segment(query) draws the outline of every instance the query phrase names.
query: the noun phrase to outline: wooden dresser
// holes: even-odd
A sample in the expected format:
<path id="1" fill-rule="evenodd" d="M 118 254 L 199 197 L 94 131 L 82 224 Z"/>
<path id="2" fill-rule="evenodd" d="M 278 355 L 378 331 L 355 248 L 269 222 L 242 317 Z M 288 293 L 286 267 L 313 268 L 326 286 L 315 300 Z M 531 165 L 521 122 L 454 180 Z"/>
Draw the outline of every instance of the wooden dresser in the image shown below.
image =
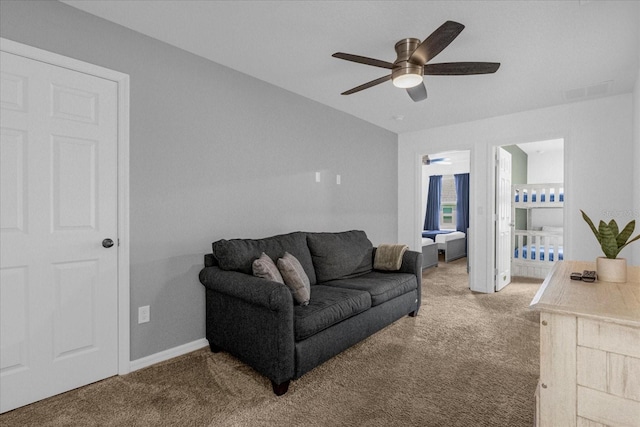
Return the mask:
<path id="1" fill-rule="evenodd" d="M 628 267 L 628 283 L 614 283 L 599 281 L 591 283 L 570 280 L 570 273 L 586 270 L 595 270 L 595 262 L 562 261 L 556 263 L 531 303 L 530 307 L 540 311 L 540 376 L 536 398 L 536 425 L 541 427 L 556 426 L 569 427 L 640 426 L 640 267 Z"/>

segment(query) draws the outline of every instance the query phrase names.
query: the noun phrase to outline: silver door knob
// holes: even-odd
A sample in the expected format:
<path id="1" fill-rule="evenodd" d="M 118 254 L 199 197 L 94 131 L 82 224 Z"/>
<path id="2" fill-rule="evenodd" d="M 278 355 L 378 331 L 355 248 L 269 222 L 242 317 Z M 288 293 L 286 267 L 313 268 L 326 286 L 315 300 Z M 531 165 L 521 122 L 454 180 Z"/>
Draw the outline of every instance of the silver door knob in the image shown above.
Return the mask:
<path id="1" fill-rule="evenodd" d="M 102 246 L 105 248 L 109 248 L 113 246 L 114 244 L 113 240 L 108 238 L 107 238 L 102 241 Z"/>

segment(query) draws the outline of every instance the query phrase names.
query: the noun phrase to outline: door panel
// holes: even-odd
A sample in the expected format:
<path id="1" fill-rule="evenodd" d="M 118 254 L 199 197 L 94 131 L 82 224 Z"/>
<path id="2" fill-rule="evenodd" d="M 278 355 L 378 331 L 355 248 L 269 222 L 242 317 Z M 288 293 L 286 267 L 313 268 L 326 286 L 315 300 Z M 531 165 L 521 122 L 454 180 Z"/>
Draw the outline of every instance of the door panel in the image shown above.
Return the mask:
<path id="1" fill-rule="evenodd" d="M 3 268 L 0 272 L 0 320 L 1 324 L 0 329 L 2 336 L 2 352 L 0 359 L 0 374 L 15 372 L 27 368 L 28 334 L 27 320 L 29 315 L 28 297 L 29 291 L 28 286 L 27 269 L 24 265 L 11 268 Z"/>
<path id="2" fill-rule="evenodd" d="M 106 238 L 117 239 L 117 86 L 115 82 L 11 54 L 2 51 L 1 139 L 2 169 L 0 192 L 2 207 L 0 254 L 1 295 L 0 378 L 0 413 L 116 374 L 118 363 L 117 247 L 103 248 L 101 242 Z"/>
<path id="3" fill-rule="evenodd" d="M 97 303 L 95 299 L 97 292 L 97 260 L 89 260 L 87 261 L 58 263 L 54 265 L 55 312 L 53 325 L 54 345 L 54 355 L 56 359 L 69 356 L 82 351 L 96 350 L 95 324 L 96 320 L 94 314 Z M 69 335 L 70 330 L 75 332 Z"/>
<path id="4" fill-rule="evenodd" d="M 2 188 L 0 195 L 0 227 L 3 232 L 25 232 L 26 216 L 26 171 L 27 171 L 25 147 L 26 137 L 25 133 L 15 130 L 2 128 L 0 137 L 2 141 L 0 148 L 0 177 Z"/>
<path id="5" fill-rule="evenodd" d="M 496 271 L 495 290 L 499 291 L 511 282 L 511 247 L 512 243 L 511 234 L 512 227 L 511 188 L 512 173 L 511 154 L 500 147 L 497 147 L 496 190 Z"/>
<path id="6" fill-rule="evenodd" d="M 52 196 L 53 232 L 62 232 L 66 230 L 84 230 L 95 229 L 97 212 L 96 205 L 97 201 L 96 197 L 97 193 L 96 182 L 97 162 L 96 151 L 97 141 L 75 138 L 52 136 L 51 145 L 53 162 L 51 182 L 53 186 Z"/>

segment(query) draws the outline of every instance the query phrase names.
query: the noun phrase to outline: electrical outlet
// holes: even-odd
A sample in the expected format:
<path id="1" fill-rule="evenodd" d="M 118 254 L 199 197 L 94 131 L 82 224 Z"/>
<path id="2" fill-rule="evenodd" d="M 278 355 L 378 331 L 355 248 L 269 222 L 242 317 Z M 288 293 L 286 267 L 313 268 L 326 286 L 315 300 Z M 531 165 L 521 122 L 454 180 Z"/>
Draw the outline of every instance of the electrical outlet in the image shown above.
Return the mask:
<path id="1" fill-rule="evenodd" d="M 138 312 L 138 322 L 139 324 L 144 323 L 146 323 L 150 321 L 150 306 L 146 305 L 148 306 L 143 306 L 139 307 Z"/>

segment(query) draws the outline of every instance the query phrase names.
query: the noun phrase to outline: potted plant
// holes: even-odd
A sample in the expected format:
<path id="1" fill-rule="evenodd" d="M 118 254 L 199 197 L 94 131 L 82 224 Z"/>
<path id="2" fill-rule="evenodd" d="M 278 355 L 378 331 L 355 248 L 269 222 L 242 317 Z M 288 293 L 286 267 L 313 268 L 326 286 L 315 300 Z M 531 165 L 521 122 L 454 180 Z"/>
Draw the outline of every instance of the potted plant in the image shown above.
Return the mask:
<path id="1" fill-rule="evenodd" d="M 635 220 L 630 221 L 620 232 L 617 222 L 613 219 L 607 223 L 600 219 L 597 229 L 585 212 L 581 210 L 582 216 L 589 226 L 597 239 L 605 256 L 596 258 L 596 268 L 599 279 L 604 281 L 615 282 L 626 282 L 626 277 L 627 267 L 625 258 L 617 258 L 620 251 L 629 244 L 640 239 L 640 233 L 631 239 L 631 236 L 635 228 Z"/>

